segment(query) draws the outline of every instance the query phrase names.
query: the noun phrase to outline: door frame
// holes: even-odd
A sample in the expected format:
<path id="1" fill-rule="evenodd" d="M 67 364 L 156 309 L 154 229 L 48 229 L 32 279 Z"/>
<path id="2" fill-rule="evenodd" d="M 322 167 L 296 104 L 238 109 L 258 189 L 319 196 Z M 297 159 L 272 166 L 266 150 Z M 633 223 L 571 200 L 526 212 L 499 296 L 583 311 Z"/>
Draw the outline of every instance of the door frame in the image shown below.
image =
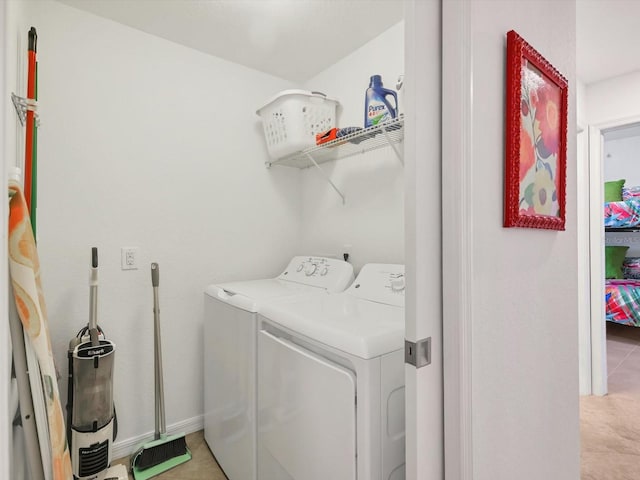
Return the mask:
<path id="1" fill-rule="evenodd" d="M 578 311 L 579 357 L 579 395 L 592 395 L 591 344 L 591 304 L 590 235 L 589 228 L 590 222 L 589 167 L 589 157 L 588 132 L 583 125 L 578 124 L 577 133 L 577 148 L 576 152 L 577 164 L 577 186 L 578 206 L 577 210 L 578 230 Z"/>
<path id="2" fill-rule="evenodd" d="M 589 125 L 588 129 L 589 189 L 589 237 L 590 259 L 590 294 L 591 370 L 591 394 L 601 396 L 607 394 L 606 329 L 604 291 L 604 247 L 605 243 L 604 228 L 604 220 L 602 210 L 604 202 L 603 135 L 605 131 L 640 122 L 640 116 L 635 116 Z"/>
<path id="3" fill-rule="evenodd" d="M 12 425 L 10 413 L 11 352 L 10 348 L 0 348 L 0 413 L 0 455 L 0 478 L 10 478 L 10 467 L 11 463 L 10 452 Z M 7 186 L 7 164 L 8 154 L 5 140 L 6 134 L 5 121 L 8 115 L 13 115 L 13 110 L 9 111 L 10 105 L 6 98 L 7 90 L 7 39 L 3 37 L 0 49 L 0 138 L 0 180 L 3 185 Z M 0 256 L 0 305 L 5 305 L 0 312 L 0 346 L 6 346 L 10 345 L 8 313 L 8 261 L 6 253 Z M 8 251 L 7 239 L 8 235 L 8 208 L 7 203 L 4 199 L 0 204 L 0 216 L 2 220 L 2 230 L 1 234 L 3 253 Z M 0 21 L 2 36 L 7 37 L 7 2 L 0 2 Z"/>
<path id="4" fill-rule="evenodd" d="M 472 359 L 473 293 L 473 218 L 474 214 L 473 169 L 473 51 L 471 30 L 472 14 L 470 1 L 455 2 L 443 1 L 442 34 L 442 212 L 442 261 L 447 267 L 442 270 L 443 306 L 444 448 L 445 480 L 471 480 L 473 476 L 472 391 Z"/>

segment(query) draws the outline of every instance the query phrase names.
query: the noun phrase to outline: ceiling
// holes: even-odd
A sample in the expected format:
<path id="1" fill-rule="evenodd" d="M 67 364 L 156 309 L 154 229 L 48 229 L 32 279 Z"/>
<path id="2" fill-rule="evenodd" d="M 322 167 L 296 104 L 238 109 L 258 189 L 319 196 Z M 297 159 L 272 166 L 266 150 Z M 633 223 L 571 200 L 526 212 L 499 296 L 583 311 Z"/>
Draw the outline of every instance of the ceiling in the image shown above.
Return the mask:
<path id="1" fill-rule="evenodd" d="M 295 82 L 304 82 L 367 42 L 403 18 L 403 0 L 59 0 L 61 2 L 186 46 Z M 577 77 L 586 84 L 640 70 L 640 55 L 637 51 L 640 44 L 640 0 L 577 0 Z"/>
<path id="2" fill-rule="evenodd" d="M 301 83 L 314 76 L 403 19 L 403 0 L 58 0 L 63 3 L 172 41 L 282 78 Z"/>

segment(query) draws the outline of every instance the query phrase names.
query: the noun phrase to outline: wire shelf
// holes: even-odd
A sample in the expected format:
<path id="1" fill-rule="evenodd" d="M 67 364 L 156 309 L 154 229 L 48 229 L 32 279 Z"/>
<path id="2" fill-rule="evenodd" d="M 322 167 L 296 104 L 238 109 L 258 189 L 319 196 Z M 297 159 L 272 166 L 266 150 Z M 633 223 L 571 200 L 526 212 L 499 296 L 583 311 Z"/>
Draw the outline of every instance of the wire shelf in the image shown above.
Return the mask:
<path id="1" fill-rule="evenodd" d="M 396 119 L 349 134 L 326 143 L 297 152 L 279 159 L 266 162 L 267 166 L 278 165 L 300 168 L 306 168 L 339 159 L 345 158 L 388 146 L 393 147 L 398 158 L 402 161 L 402 152 L 397 149 L 397 144 L 402 142 L 404 136 L 403 127 L 405 118 L 401 115 Z"/>

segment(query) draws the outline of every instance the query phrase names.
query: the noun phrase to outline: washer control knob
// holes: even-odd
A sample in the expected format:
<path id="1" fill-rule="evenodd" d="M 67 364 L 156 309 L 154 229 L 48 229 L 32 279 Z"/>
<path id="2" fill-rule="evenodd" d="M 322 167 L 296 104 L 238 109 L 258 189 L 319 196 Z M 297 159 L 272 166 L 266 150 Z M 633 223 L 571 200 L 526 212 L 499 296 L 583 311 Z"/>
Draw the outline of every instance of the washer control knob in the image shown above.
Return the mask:
<path id="1" fill-rule="evenodd" d="M 310 263 L 306 265 L 304 272 L 306 276 L 310 276 L 314 274 L 316 272 L 317 268 L 317 264 L 313 263 Z"/>
<path id="2" fill-rule="evenodd" d="M 395 292 L 400 292 L 404 290 L 405 288 L 405 281 L 403 276 L 397 278 L 391 279 L 391 290 Z"/>
<path id="3" fill-rule="evenodd" d="M 323 276 L 327 275 L 328 271 L 328 267 L 324 266 L 320 272 L 320 275 Z"/>
<path id="4" fill-rule="evenodd" d="M 302 271 L 304 267 L 304 263 L 301 263 L 297 268 L 296 272 L 297 271 L 298 272 Z"/>

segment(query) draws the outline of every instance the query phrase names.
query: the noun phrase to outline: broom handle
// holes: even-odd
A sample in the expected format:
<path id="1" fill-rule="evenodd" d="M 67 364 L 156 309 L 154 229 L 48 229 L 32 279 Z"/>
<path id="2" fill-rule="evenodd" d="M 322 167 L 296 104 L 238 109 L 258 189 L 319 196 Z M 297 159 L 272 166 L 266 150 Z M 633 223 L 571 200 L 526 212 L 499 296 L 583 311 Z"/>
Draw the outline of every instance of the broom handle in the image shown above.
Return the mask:
<path id="1" fill-rule="evenodd" d="M 35 122 L 33 109 L 29 109 L 26 113 L 25 150 L 25 163 L 24 192 L 27 208 L 30 212 L 32 207 L 31 203 L 32 195 L 32 172 L 33 150 L 33 131 Z M 35 99 L 35 74 L 36 62 L 37 40 L 37 33 L 35 28 L 31 27 L 28 33 L 28 63 L 27 96 L 28 99 Z"/>
<path id="2" fill-rule="evenodd" d="M 158 295 L 159 277 L 159 267 L 157 263 L 152 263 L 151 267 L 152 283 L 154 295 L 154 347 L 155 359 L 154 363 L 155 377 L 155 406 L 156 440 L 167 434 L 166 433 L 163 379 L 161 343 L 160 318 L 160 312 Z"/>

